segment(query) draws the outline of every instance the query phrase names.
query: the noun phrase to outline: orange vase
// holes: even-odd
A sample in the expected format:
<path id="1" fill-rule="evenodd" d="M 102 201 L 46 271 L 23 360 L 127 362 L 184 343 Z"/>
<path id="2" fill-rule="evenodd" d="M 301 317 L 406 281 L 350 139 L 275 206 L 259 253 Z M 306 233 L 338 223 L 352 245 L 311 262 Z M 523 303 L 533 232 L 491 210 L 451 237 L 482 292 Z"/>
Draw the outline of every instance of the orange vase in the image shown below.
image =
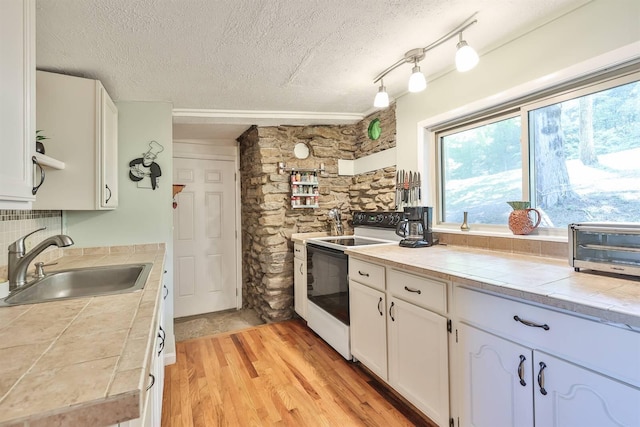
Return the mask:
<path id="1" fill-rule="evenodd" d="M 533 208 L 529 208 L 529 202 L 507 202 L 514 210 L 509 214 L 508 225 L 510 230 L 516 235 L 526 235 L 530 233 L 538 227 L 541 220 L 541 216 L 539 211 Z M 535 212 L 537 218 L 534 225 L 529 212 Z"/>

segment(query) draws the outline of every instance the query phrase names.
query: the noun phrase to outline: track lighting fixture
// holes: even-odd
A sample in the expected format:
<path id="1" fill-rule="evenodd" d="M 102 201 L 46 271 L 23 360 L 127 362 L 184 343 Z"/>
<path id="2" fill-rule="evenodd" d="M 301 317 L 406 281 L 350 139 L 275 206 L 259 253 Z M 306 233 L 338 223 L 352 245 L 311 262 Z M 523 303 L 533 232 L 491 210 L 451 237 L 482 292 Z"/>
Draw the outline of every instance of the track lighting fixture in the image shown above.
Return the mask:
<path id="1" fill-rule="evenodd" d="M 427 84 L 426 79 L 424 75 L 420 70 L 417 61 L 415 61 L 411 76 L 410 76 L 408 84 L 408 90 L 413 93 L 420 92 L 426 89 Z"/>
<path id="2" fill-rule="evenodd" d="M 389 104 L 389 96 L 381 79 L 404 63 L 413 63 L 412 73 L 409 79 L 408 88 L 409 92 L 419 92 L 425 89 L 427 85 L 426 78 L 420 69 L 419 62 L 425 58 L 425 54 L 429 51 L 449 40 L 455 36 L 459 35 L 455 60 L 457 69 L 462 72 L 470 70 L 478 63 L 479 59 L 477 54 L 474 49 L 469 46 L 466 41 L 462 39 L 462 32 L 477 22 L 474 18 L 477 14 L 476 12 L 451 31 L 439 39 L 424 48 L 413 49 L 405 53 L 404 57 L 383 71 L 374 79 L 374 83 L 380 82 L 379 90 L 374 99 L 374 106 L 378 108 L 386 108 Z"/>
<path id="3" fill-rule="evenodd" d="M 462 39 L 462 31 L 459 34 L 459 41 L 457 45 L 457 49 L 455 58 L 456 66 L 457 70 L 461 72 L 465 72 L 470 70 L 476 66 L 479 61 L 478 55 L 474 49 L 468 45 L 466 41 Z"/>
<path id="4" fill-rule="evenodd" d="M 381 78 L 380 83 L 380 85 L 379 90 L 375 97 L 374 102 L 374 106 L 378 108 L 385 108 L 389 106 L 389 97 L 383 82 Z"/>

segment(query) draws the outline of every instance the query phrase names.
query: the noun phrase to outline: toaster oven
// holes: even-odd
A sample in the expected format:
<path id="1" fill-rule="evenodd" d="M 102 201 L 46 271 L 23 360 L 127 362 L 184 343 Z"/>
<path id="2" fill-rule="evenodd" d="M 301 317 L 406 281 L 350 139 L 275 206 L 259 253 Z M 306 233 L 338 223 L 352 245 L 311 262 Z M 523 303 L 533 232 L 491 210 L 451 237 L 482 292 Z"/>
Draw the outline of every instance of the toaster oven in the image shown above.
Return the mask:
<path id="1" fill-rule="evenodd" d="M 569 224 L 568 228 L 569 238 L 569 262 L 576 272 L 585 269 L 637 276 L 640 276 L 640 223 L 582 223 L 578 224 Z"/>

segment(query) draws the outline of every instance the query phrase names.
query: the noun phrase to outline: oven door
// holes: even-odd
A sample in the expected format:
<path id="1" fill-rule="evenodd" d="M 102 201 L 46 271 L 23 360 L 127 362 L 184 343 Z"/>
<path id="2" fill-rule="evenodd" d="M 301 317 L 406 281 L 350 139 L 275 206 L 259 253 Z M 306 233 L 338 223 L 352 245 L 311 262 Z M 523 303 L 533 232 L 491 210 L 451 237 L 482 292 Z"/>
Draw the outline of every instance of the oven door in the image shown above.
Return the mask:
<path id="1" fill-rule="evenodd" d="M 341 250 L 317 246 L 308 241 L 307 246 L 307 259 L 308 287 L 307 298 L 320 308 L 346 325 L 349 325 L 349 302 L 348 279 L 348 256 Z"/>

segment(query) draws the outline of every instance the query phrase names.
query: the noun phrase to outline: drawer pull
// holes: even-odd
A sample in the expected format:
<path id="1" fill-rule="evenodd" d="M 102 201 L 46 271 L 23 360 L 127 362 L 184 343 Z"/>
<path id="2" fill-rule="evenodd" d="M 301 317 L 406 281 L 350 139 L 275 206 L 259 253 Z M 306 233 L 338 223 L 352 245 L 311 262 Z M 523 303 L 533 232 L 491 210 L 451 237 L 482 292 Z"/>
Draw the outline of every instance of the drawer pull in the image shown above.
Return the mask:
<path id="1" fill-rule="evenodd" d="M 163 300 L 167 300 L 166 299 L 169 293 L 168 286 L 167 288 L 166 284 L 163 284 L 163 287 L 166 292 L 165 293 L 163 297 Z"/>
<path id="2" fill-rule="evenodd" d="M 524 363 L 526 359 L 524 355 L 520 355 L 520 362 L 518 368 L 518 374 L 520 381 L 521 386 L 526 386 L 526 383 L 524 379 Z"/>
<path id="3" fill-rule="evenodd" d="M 155 376 L 153 374 L 149 373 L 149 375 L 151 378 L 151 383 L 146 389 L 147 391 L 151 389 L 154 386 L 155 382 Z"/>
<path id="4" fill-rule="evenodd" d="M 394 302 L 391 302 L 390 308 L 389 310 L 389 314 L 391 318 L 392 321 L 395 321 L 395 318 L 393 317 L 392 310 L 394 306 Z"/>
<path id="5" fill-rule="evenodd" d="M 363 272 L 359 270 L 359 272 L 358 270 L 359 275 L 366 277 L 369 277 L 370 276 L 369 273 L 363 273 Z"/>
<path id="6" fill-rule="evenodd" d="M 534 327 L 541 328 L 547 331 L 551 328 L 546 324 L 539 324 L 529 321 L 520 318 L 520 317 L 516 315 L 512 318 L 514 318 L 514 320 L 523 324 L 530 327 Z"/>
<path id="7" fill-rule="evenodd" d="M 380 315 L 383 316 L 383 312 L 381 308 L 382 301 L 383 301 L 382 297 L 379 298 L 378 306 L 378 310 Z"/>
<path id="8" fill-rule="evenodd" d="M 421 290 L 417 289 L 410 288 L 406 286 L 405 285 L 404 289 L 409 292 L 416 293 L 419 295 L 421 294 Z"/>
<path id="9" fill-rule="evenodd" d="M 544 387 L 544 371 L 547 366 L 544 362 L 539 362 L 540 370 L 538 376 L 538 384 L 540 388 L 540 393 L 543 395 L 547 395 L 547 392 Z"/>
<path id="10" fill-rule="evenodd" d="M 32 189 L 32 195 L 36 195 L 37 192 L 41 186 L 44 182 L 45 178 L 45 172 L 42 166 L 37 160 L 36 156 L 32 156 L 32 163 L 40 169 L 40 181 L 36 187 L 35 185 Z"/>

